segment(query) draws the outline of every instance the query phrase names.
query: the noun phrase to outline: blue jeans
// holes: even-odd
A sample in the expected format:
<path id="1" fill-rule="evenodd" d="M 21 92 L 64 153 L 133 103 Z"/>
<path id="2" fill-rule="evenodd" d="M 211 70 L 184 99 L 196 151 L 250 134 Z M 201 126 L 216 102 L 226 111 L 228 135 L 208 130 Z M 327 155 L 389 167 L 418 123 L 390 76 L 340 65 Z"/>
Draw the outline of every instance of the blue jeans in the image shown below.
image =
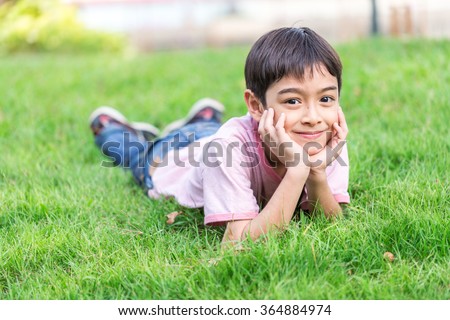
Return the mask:
<path id="1" fill-rule="evenodd" d="M 131 171 L 135 181 L 146 191 L 153 188 L 153 183 L 149 173 L 150 165 L 154 162 L 158 162 L 163 160 L 169 151 L 186 147 L 193 142 L 199 139 L 212 135 L 220 128 L 221 124 L 213 119 L 206 121 L 199 121 L 186 125 L 179 129 L 170 132 L 167 136 L 159 138 L 153 141 L 147 141 L 139 140 L 138 136 L 121 125 L 113 124 L 107 127 L 98 134 L 95 138 L 95 143 L 99 147 L 103 154 L 111 158 L 113 166 L 118 166 Z M 111 166 L 111 163 L 106 163 L 106 166 Z"/>

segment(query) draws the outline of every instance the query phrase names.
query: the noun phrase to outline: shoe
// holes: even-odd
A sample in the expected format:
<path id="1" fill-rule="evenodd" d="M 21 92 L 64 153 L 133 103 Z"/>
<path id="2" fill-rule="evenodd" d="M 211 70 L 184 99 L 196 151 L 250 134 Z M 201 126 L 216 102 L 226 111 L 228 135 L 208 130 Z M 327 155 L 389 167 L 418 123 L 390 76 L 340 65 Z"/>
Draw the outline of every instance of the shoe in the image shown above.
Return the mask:
<path id="1" fill-rule="evenodd" d="M 136 134 L 140 140 L 147 141 L 151 141 L 155 139 L 159 134 L 159 129 L 147 123 L 139 122 L 135 122 L 129 123 L 125 117 L 125 116 L 115 109 L 111 107 L 106 106 L 102 106 L 97 109 L 90 115 L 89 120 L 90 127 L 92 131 L 95 136 L 99 134 L 104 128 L 112 124 L 117 124 L 121 125 L 125 127 Z"/>
<path id="2" fill-rule="evenodd" d="M 225 108 L 219 101 L 209 98 L 203 98 L 195 103 L 191 108 L 188 114 L 185 118 L 177 120 L 171 123 L 164 128 L 160 136 L 165 136 L 169 133 L 182 127 L 188 124 L 197 122 L 198 121 L 208 121 L 213 119 L 218 122 L 221 123 L 223 113 Z"/>

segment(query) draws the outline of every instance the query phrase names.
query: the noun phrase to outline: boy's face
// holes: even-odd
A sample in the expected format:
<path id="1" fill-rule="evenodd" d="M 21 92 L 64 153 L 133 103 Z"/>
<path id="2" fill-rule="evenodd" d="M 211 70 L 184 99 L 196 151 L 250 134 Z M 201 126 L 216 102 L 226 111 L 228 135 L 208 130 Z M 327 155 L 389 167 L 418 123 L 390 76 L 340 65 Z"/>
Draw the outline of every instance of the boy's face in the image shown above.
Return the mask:
<path id="1" fill-rule="evenodd" d="M 270 86 L 266 92 L 266 108 L 273 108 L 275 112 L 274 123 L 276 123 L 281 113 L 285 113 L 286 117 L 285 124 L 285 130 L 292 140 L 303 147 L 309 142 L 319 143 L 323 149 L 331 136 L 326 131 L 332 131 L 332 127 L 333 123 L 338 121 L 339 96 L 337 79 L 328 72 L 326 68 L 322 67 L 320 68 L 313 68 L 313 72 L 306 71 L 302 81 L 298 79 L 290 77 L 285 77 Z"/>

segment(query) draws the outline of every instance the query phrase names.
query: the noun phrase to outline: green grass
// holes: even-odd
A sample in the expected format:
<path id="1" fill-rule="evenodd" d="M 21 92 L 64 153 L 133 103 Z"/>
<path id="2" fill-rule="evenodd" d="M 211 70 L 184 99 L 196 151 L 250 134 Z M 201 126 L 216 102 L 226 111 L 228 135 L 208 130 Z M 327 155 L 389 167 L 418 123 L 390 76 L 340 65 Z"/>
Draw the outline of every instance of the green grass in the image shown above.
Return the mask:
<path id="1" fill-rule="evenodd" d="M 203 227 L 201 211 L 191 210 L 174 226 L 165 225 L 165 214 L 179 208 L 173 202 L 148 200 L 125 172 L 118 169 L 100 167 L 102 158 L 94 144 L 86 122 L 90 112 L 99 105 L 114 105 L 132 120 L 147 121 L 162 126 L 183 115 L 198 98 L 209 96 L 223 101 L 227 108 L 226 117 L 242 115 L 245 111 L 242 95 L 244 88 L 243 67 L 248 48 L 161 53 L 134 57 L 61 55 L 25 55 L 0 57 L 0 299 L 450 299 L 449 137 L 450 102 L 450 41 L 399 41 L 377 39 L 337 46 L 344 64 L 344 84 L 341 101 L 350 127 L 349 150 L 351 165 L 350 189 L 352 200 L 347 217 L 334 222 L 301 216 L 282 234 L 271 234 L 266 240 L 246 245 L 247 250 L 237 253 L 219 250 L 223 229 Z M 382 259 L 385 251 L 393 252 L 396 258 L 392 264 Z"/>

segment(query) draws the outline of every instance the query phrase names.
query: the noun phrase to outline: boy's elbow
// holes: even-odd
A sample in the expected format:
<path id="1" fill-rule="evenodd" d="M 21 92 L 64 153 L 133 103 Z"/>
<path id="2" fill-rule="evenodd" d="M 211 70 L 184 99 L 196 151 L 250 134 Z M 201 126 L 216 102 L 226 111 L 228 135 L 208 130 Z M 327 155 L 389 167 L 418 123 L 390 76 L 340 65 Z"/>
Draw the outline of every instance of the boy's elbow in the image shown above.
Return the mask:
<path id="1" fill-rule="evenodd" d="M 234 221 L 228 222 L 222 241 L 222 246 L 233 246 L 236 244 L 241 242 L 244 237 L 245 231 L 248 227 L 249 224 L 251 220 L 241 220 L 239 221 Z"/>
<path id="2" fill-rule="evenodd" d="M 325 216 L 330 219 L 338 218 L 343 217 L 345 206 L 345 204 L 338 203 L 338 205 L 334 208 L 328 209 L 330 210 L 325 211 Z"/>

